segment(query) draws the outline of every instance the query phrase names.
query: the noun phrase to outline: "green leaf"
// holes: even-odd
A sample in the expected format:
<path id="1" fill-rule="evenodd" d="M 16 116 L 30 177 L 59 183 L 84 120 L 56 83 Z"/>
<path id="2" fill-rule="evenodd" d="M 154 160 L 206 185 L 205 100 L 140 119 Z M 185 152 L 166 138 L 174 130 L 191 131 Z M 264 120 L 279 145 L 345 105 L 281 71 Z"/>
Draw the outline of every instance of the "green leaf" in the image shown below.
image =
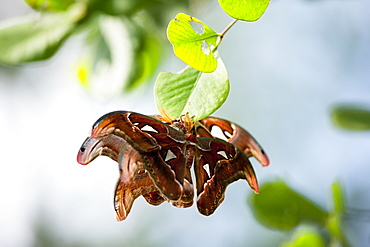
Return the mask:
<path id="1" fill-rule="evenodd" d="M 167 34 L 169 41 L 172 43 L 174 51 L 177 57 L 195 69 L 207 73 L 213 72 L 217 67 L 217 61 L 215 51 L 217 40 L 219 36 L 209 27 L 199 20 L 193 17 L 191 17 L 183 13 L 179 13 L 168 25 Z"/>
<path id="2" fill-rule="evenodd" d="M 332 241 L 337 240 L 341 243 L 343 247 L 350 246 L 346 238 L 343 233 L 342 224 L 342 219 L 341 215 L 335 214 L 331 214 L 327 221 L 327 228 L 329 231 Z"/>
<path id="3" fill-rule="evenodd" d="M 345 203 L 345 196 L 341 183 L 337 181 L 333 183 L 332 187 L 333 205 L 333 209 L 327 221 L 327 227 L 332 238 L 338 240 L 341 244 L 341 245 L 345 247 L 350 245 L 344 234 L 342 223 L 343 214 L 345 210 L 346 206 Z"/>
<path id="4" fill-rule="evenodd" d="M 266 226 L 266 227 L 282 229 L 291 229 L 299 224 L 307 222 L 310 223 L 314 223 L 320 226 L 324 226 L 328 217 L 327 213 L 313 202 L 306 198 L 302 195 L 288 187 L 284 182 L 280 181 L 272 183 L 267 183 L 262 186 L 259 194 L 252 194 L 249 201 L 250 202 L 255 218 L 262 224 Z"/>
<path id="5" fill-rule="evenodd" d="M 103 12 L 109 15 L 123 15 L 127 16 L 132 15 L 136 12 L 144 8 L 148 5 L 153 4 L 153 1 L 141 0 L 130 1 L 124 0 L 88 0 L 90 8 L 94 11 L 98 11 Z"/>
<path id="6" fill-rule="evenodd" d="M 323 238 L 318 231 L 318 230 L 311 227 L 306 226 L 302 226 L 294 230 L 294 232 L 292 238 L 288 241 L 284 242 L 279 246 L 284 247 L 323 247 L 327 246 Z"/>
<path id="7" fill-rule="evenodd" d="M 339 181 L 335 181 L 332 186 L 333 204 L 333 211 L 337 214 L 341 214 L 344 212 L 345 208 L 345 197 L 343 189 L 341 184 Z"/>
<path id="8" fill-rule="evenodd" d="M 152 77 L 160 61 L 162 49 L 161 48 L 161 43 L 159 39 L 155 34 L 156 33 L 153 26 L 148 23 L 145 24 L 145 28 L 142 26 L 140 26 L 134 22 L 130 22 L 130 29 L 129 29 L 133 54 L 131 65 L 130 74 L 125 89 L 130 90 L 134 89 L 146 82 Z"/>
<path id="9" fill-rule="evenodd" d="M 84 17 L 86 11 L 86 7 L 83 3 L 72 5 L 68 11 L 59 13 L 46 13 L 41 16 L 40 20 L 33 21 L 29 21 L 25 23 L 20 23 L 0 28 L 0 63 L 11 65 L 17 65 L 28 62 L 43 60 L 48 58 L 56 52 L 63 42 L 71 33 L 79 20 Z"/>
<path id="10" fill-rule="evenodd" d="M 189 66 L 179 73 L 175 74 L 167 72 L 161 72 L 158 76 L 154 87 L 157 109 L 165 108 L 173 118 L 177 118 L 186 113 L 194 117 L 198 120 L 202 119 L 210 115 L 215 111 L 223 104 L 227 97 L 229 92 L 229 82 L 226 69 L 220 57 L 218 60 L 218 68 L 212 73 L 203 73 Z"/>
<path id="11" fill-rule="evenodd" d="M 87 37 L 88 49 L 85 56 L 80 64 L 78 71 L 79 78 L 82 84 L 88 88 L 94 94 L 105 97 L 110 97 L 121 93 L 125 86 L 131 69 L 131 62 L 133 62 L 133 55 L 129 39 L 130 35 L 126 27 L 126 19 L 116 16 L 112 16 L 104 14 L 93 16 L 89 28 L 91 29 Z"/>
<path id="12" fill-rule="evenodd" d="M 342 105 L 334 108 L 332 110 L 331 114 L 333 123 L 342 128 L 350 130 L 359 131 L 370 130 L 370 109 L 363 107 L 355 105 Z"/>
<path id="13" fill-rule="evenodd" d="M 223 10 L 232 17 L 239 20 L 248 21 L 255 21 L 259 19 L 263 14 L 267 8 L 269 4 L 270 0 L 219 0 L 219 3 Z"/>
<path id="14" fill-rule="evenodd" d="M 78 66 L 77 73 L 79 80 L 83 86 L 101 95 L 110 96 L 120 93 L 124 90 L 132 90 L 148 81 L 156 69 L 159 62 L 161 49 L 159 41 L 155 35 L 151 33 L 148 24 L 146 29 L 130 20 L 125 18 L 103 14 L 91 16 L 88 28 L 89 32 L 86 41 L 86 51 Z"/>
<path id="15" fill-rule="evenodd" d="M 44 11 L 63 11 L 67 10 L 68 7 L 76 1 L 74 0 L 25 0 L 26 3 L 33 8 L 37 10 Z"/>
<path id="16" fill-rule="evenodd" d="M 77 66 L 77 75 L 80 82 L 85 88 L 92 88 L 94 83 L 96 82 L 96 78 L 102 79 L 109 82 L 106 83 L 111 83 L 110 78 L 106 78 L 104 75 L 106 71 L 106 73 L 113 74 L 110 68 L 112 61 L 112 55 L 110 47 L 107 41 L 107 39 L 102 32 L 102 28 L 104 27 L 104 23 L 107 21 L 107 17 L 104 15 L 94 15 L 90 17 L 90 18 L 86 28 L 87 32 L 85 43 L 85 50 L 83 56 L 80 60 Z M 109 26 L 116 26 L 109 23 Z M 115 32 L 119 33 L 120 28 Z M 106 33 L 110 30 L 105 29 Z"/>

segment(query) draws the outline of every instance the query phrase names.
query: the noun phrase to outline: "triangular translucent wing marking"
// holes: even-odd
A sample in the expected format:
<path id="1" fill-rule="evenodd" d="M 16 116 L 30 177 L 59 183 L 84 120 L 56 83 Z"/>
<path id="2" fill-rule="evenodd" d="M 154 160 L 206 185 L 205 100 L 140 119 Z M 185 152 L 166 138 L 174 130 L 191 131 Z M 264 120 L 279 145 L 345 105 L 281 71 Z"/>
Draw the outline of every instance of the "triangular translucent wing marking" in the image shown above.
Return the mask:
<path id="1" fill-rule="evenodd" d="M 172 149 L 169 149 L 164 151 L 167 151 L 165 157 L 165 162 L 167 162 L 173 159 L 175 159 L 178 157 L 170 150 Z"/>
<path id="2" fill-rule="evenodd" d="M 181 193 L 180 199 L 176 200 L 177 196 L 173 197 L 169 196 L 163 197 L 146 170 L 142 158 L 142 154 L 126 141 L 122 136 L 116 135 L 114 131 L 108 132 L 104 132 L 104 127 L 99 127 L 94 129 L 96 130 L 100 128 L 101 132 L 96 138 L 92 137 L 88 137 L 82 145 L 79 151 L 77 158 L 78 162 L 85 165 L 100 155 L 108 156 L 119 163 L 120 173 L 120 183 L 117 183 L 116 194 L 116 198 L 126 198 L 125 201 L 115 203 L 115 207 L 121 205 L 120 209 L 118 209 L 117 219 L 124 219 L 128 214 L 131 208 L 133 201 L 141 194 L 147 202 L 153 205 L 158 205 L 165 200 L 170 201 L 175 207 L 188 207 L 192 205 L 193 201 L 194 191 L 191 182 L 190 167 L 179 166 L 177 162 L 184 163 L 184 161 L 179 161 L 184 158 L 178 145 L 186 147 L 184 142 L 172 137 L 167 139 L 167 144 L 174 140 L 176 141 L 173 149 L 164 149 L 159 152 L 152 152 L 161 158 L 171 170 L 173 169 L 178 172 L 171 171 L 176 175 L 176 179 L 171 182 L 177 185 L 180 183 L 184 189 Z M 148 125 L 141 124 L 135 121 L 132 125 L 140 129 L 143 125 L 143 132 L 149 132 L 159 133 L 157 130 Z M 168 129 L 170 133 L 173 132 L 184 135 L 169 126 Z M 159 138 L 169 134 L 163 133 L 156 138 Z M 135 186 L 144 185 L 143 189 Z M 166 125 L 166 123 L 160 122 L 160 125 Z M 106 130 L 112 127 L 105 127 Z M 99 126 L 99 124 L 95 124 L 94 126 Z M 111 117 L 110 113 L 107 117 Z M 101 123 L 98 119 L 97 123 Z M 165 185 L 168 183 L 161 183 Z"/>
<path id="3" fill-rule="evenodd" d="M 211 177 L 210 168 L 208 163 L 206 163 L 203 165 L 203 169 L 207 172 L 206 173 L 208 176 L 209 179 Z"/>
<path id="4" fill-rule="evenodd" d="M 269 162 L 267 156 L 259 145 L 249 133 L 237 125 L 222 119 L 210 117 L 203 119 L 195 125 L 195 131 L 185 124 L 190 121 L 181 122 L 181 120 L 169 122 L 160 116 L 146 116 L 138 113 L 122 111 L 117 111 L 102 116 L 93 126 L 91 136 L 87 138 L 81 147 L 77 157 L 78 162 L 85 165 L 100 155 L 108 156 L 119 163 L 120 171 L 120 178 L 116 187 L 114 204 L 118 221 L 126 218 L 130 211 L 134 200 L 141 194 L 149 204 L 158 205 L 167 200 L 177 207 L 190 207 L 193 203 L 194 191 L 190 168 L 194 165 L 196 178 L 197 204 L 199 212 L 205 215 L 209 215 L 213 213 L 223 200 L 226 187 L 231 183 L 239 179 L 246 179 L 252 188 L 258 193 L 258 187 L 255 175 L 248 157 L 255 156 L 265 167 Z"/>
<path id="5" fill-rule="evenodd" d="M 142 127 L 141 130 L 145 132 L 151 132 L 158 133 L 158 131 L 154 129 L 154 128 L 149 125 L 146 125 Z"/>
<path id="6" fill-rule="evenodd" d="M 167 147 L 176 146 L 180 143 L 184 143 L 184 134 L 174 129 L 155 118 L 137 113 L 124 111 L 117 111 L 106 114 L 97 120 L 93 126 L 91 134 L 92 138 L 102 137 L 109 134 L 113 134 L 121 137 L 127 141 L 131 145 L 140 152 L 151 152 L 160 150 L 163 147 Z M 148 131 L 148 126 L 155 131 Z"/>
<path id="7" fill-rule="evenodd" d="M 153 180 L 157 187 L 163 195 L 167 198 L 172 201 L 176 201 L 180 199 L 183 192 L 183 187 L 185 170 L 186 160 L 182 150 L 184 149 L 185 145 L 181 145 L 168 149 L 164 149 L 158 152 L 154 152 L 142 154 L 142 158 L 144 162 L 145 166 L 145 170 L 147 170 L 150 176 Z M 169 151 L 175 156 L 171 159 L 166 161 L 167 156 Z"/>
<path id="8" fill-rule="evenodd" d="M 171 127 L 168 123 L 164 123 L 164 122 L 159 120 L 154 116 L 148 116 L 137 113 L 130 113 L 129 120 L 133 123 L 137 124 L 136 126 L 142 131 L 151 135 L 161 147 L 161 149 L 164 148 L 176 147 L 177 145 L 185 143 L 184 133 L 177 130 Z"/>
<path id="9" fill-rule="evenodd" d="M 200 120 L 200 124 L 197 125 L 197 130 L 198 136 L 205 137 L 209 137 L 210 133 L 213 137 L 212 133 L 213 129 L 221 130 L 221 136 L 213 136 L 216 138 L 222 139 L 228 142 L 233 144 L 243 151 L 248 157 L 254 157 L 264 166 L 269 166 L 269 161 L 268 157 L 261 146 L 253 137 L 250 133 L 238 125 L 229 121 L 220 118 L 212 117 L 207 117 L 207 118 Z"/>
<path id="10" fill-rule="evenodd" d="M 149 174 L 146 169 L 141 157 L 142 157 L 131 145 L 125 144 L 122 148 L 118 160 L 119 165 L 120 169 L 120 178 L 122 182 L 128 186 L 140 182 L 141 178 L 145 179 L 147 185 L 151 187 L 155 185 L 153 179 L 149 177 Z M 165 199 L 170 201 L 172 199 L 167 196 L 162 194 L 158 188 L 155 192 L 148 193 L 143 195 L 147 202 L 151 204 L 156 205 L 157 198 L 165 196 Z M 174 164 L 180 159 L 176 158 L 179 153 L 176 152 L 176 148 L 171 149 L 175 151 L 167 150 L 167 155 L 169 151 L 174 157 L 170 160 L 175 159 Z M 179 172 L 174 174 L 180 174 L 185 172 L 177 171 Z M 185 180 L 180 178 L 175 178 L 178 180 Z M 166 150 L 163 150 L 162 153 L 166 153 Z M 177 155 L 176 156 L 174 152 L 178 154 Z"/>
<path id="11" fill-rule="evenodd" d="M 246 179 L 252 189 L 258 192 L 258 185 L 253 168 L 246 155 L 239 149 L 232 144 L 221 140 L 198 137 L 198 143 L 197 156 L 194 166 L 196 178 L 197 195 L 198 195 L 197 203 L 198 209 L 201 214 L 208 215 L 212 214 L 224 199 L 224 196 L 226 188 L 229 184 L 239 179 Z M 209 175 L 203 167 L 207 163 L 209 167 Z M 224 154 L 229 158 L 224 158 Z"/>

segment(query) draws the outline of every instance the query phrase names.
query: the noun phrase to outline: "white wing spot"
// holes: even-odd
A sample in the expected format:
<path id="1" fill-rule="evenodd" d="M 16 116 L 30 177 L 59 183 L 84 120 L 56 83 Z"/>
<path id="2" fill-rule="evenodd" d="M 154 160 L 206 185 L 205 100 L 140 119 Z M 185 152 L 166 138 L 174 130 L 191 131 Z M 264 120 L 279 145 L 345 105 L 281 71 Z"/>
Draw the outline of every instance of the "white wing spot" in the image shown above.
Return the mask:
<path id="1" fill-rule="evenodd" d="M 221 150 L 216 153 L 222 156 L 226 159 L 228 159 L 228 157 L 225 151 L 223 150 Z"/>
<path id="2" fill-rule="evenodd" d="M 220 139 L 227 141 L 228 140 L 224 133 L 224 132 L 219 126 L 215 125 L 214 124 L 211 128 L 210 133 L 211 131 L 212 136 L 213 136 Z"/>
<path id="3" fill-rule="evenodd" d="M 169 161 L 170 160 L 177 158 L 177 156 L 170 150 L 168 150 L 165 158 L 165 162 Z"/>
<path id="4" fill-rule="evenodd" d="M 223 133 L 226 138 L 229 139 L 232 137 L 232 133 L 228 132 L 229 131 L 224 131 Z"/>
<path id="5" fill-rule="evenodd" d="M 158 133 L 158 131 L 154 129 L 154 128 L 149 125 L 146 125 L 141 128 L 142 131 L 146 131 Z"/>
<path id="6" fill-rule="evenodd" d="M 204 169 L 207 173 L 209 178 L 210 176 L 211 178 L 210 172 L 210 168 L 208 163 L 204 165 L 203 166 Z"/>

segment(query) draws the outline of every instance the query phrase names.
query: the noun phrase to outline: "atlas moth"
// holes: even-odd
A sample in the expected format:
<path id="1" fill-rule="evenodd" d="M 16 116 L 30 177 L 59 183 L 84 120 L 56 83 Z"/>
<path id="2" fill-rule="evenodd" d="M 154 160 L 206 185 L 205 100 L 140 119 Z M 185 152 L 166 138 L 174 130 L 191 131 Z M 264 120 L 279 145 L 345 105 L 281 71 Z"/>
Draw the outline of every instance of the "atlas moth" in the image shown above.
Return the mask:
<path id="1" fill-rule="evenodd" d="M 258 194 L 259 190 L 257 180 L 249 158 L 254 157 L 264 166 L 269 166 L 269 159 L 259 144 L 246 130 L 234 123 L 217 117 L 208 117 L 198 121 L 194 121 L 186 114 L 177 119 L 172 119 L 166 114 L 150 116 L 128 111 L 115 111 L 100 117 L 93 125 L 90 136 L 83 143 L 78 153 L 77 162 L 85 166 L 100 155 L 105 155 L 118 162 L 120 175 L 115 189 L 114 206 L 117 220 L 121 221 L 127 218 L 135 199 L 142 195 L 150 205 L 158 205 L 165 201 L 172 203 L 176 207 L 184 208 L 192 206 L 195 191 L 198 211 L 202 214 L 207 216 L 212 214 L 224 199 L 226 187 L 233 182 L 240 179 L 246 179 L 252 189 Z M 191 172 L 192 167 L 195 175 L 195 190 Z"/>

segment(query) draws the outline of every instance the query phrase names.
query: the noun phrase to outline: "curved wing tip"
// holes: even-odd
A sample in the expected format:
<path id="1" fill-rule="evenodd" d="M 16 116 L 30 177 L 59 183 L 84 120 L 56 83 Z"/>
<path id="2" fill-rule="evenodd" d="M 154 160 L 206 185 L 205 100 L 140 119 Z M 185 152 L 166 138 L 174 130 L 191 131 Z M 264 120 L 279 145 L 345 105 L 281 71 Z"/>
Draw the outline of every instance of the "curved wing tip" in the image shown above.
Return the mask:
<path id="1" fill-rule="evenodd" d="M 83 160 L 79 157 L 79 156 L 78 154 L 76 161 L 77 159 L 77 162 L 81 165 L 86 165 L 90 162 L 87 162 Z"/>
<path id="2" fill-rule="evenodd" d="M 259 186 L 257 180 L 253 181 L 251 181 L 250 186 L 255 193 L 258 194 L 259 194 Z"/>
<path id="3" fill-rule="evenodd" d="M 270 165 L 270 162 L 267 158 L 267 160 L 261 163 L 263 167 L 266 167 Z"/>
<path id="4" fill-rule="evenodd" d="M 120 222 L 126 219 L 128 217 L 122 216 L 118 216 L 120 215 L 116 214 L 116 219 L 119 223 Z"/>
<path id="5" fill-rule="evenodd" d="M 123 210 L 117 209 L 117 211 L 115 211 L 116 216 L 116 220 L 119 222 L 120 222 L 126 219 L 128 215 L 128 214 L 125 209 Z"/>
<path id="6" fill-rule="evenodd" d="M 259 160 L 262 166 L 265 167 L 269 165 L 270 163 L 269 157 L 263 152 L 263 154 L 260 158 L 260 160 Z"/>

